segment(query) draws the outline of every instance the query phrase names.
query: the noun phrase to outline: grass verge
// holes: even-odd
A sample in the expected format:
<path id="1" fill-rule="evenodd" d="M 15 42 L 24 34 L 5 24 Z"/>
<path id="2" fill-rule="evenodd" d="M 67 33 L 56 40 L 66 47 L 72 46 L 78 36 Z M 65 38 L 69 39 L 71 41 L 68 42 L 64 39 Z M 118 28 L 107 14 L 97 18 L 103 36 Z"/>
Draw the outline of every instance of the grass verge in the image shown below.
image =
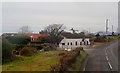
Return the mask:
<path id="1" fill-rule="evenodd" d="M 77 58 L 75 63 L 73 64 L 71 69 L 69 70 L 74 71 L 80 71 L 81 65 L 83 62 L 83 61 L 85 58 L 87 54 L 85 51 L 81 51 L 79 56 Z"/>

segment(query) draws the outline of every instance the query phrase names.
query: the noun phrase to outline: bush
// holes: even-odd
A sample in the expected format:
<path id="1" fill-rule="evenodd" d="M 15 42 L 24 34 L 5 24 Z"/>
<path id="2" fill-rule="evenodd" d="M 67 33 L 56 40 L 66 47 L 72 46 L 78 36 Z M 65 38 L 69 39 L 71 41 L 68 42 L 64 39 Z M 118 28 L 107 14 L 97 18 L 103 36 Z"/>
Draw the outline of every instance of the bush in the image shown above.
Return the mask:
<path id="1" fill-rule="evenodd" d="M 12 50 L 13 50 L 15 46 L 8 42 L 8 40 L 3 37 L 2 40 L 2 60 L 3 64 L 4 62 L 12 60 L 13 58 Z"/>
<path id="2" fill-rule="evenodd" d="M 38 40 L 43 43 L 44 43 L 57 44 L 58 46 L 59 42 L 63 39 L 61 36 L 56 37 L 52 36 L 47 36 L 45 37 L 39 38 Z"/>
<path id="3" fill-rule="evenodd" d="M 95 38 L 94 42 L 107 42 L 108 40 L 106 36 L 104 35 L 101 36 L 99 35 L 100 36 L 96 35 L 96 40 Z"/>
<path id="4" fill-rule="evenodd" d="M 45 43 L 41 45 L 44 47 L 41 49 L 44 49 L 44 51 L 56 50 L 58 48 L 56 46 L 52 44 Z"/>
<path id="5" fill-rule="evenodd" d="M 30 42 L 30 37 L 29 37 L 22 35 L 18 35 L 20 36 L 17 35 L 15 36 L 9 36 L 5 38 L 8 39 L 9 42 L 13 44 L 26 44 Z"/>
<path id="6" fill-rule="evenodd" d="M 25 56 L 30 56 L 37 50 L 35 48 L 31 47 L 25 47 L 20 51 L 20 55 Z"/>
<path id="7" fill-rule="evenodd" d="M 80 53 L 80 50 L 82 50 L 82 48 L 76 48 L 76 49 L 67 53 L 60 53 L 59 56 L 61 56 L 59 63 L 54 67 L 53 66 L 51 71 L 53 71 L 51 72 L 55 71 L 59 73 L 61 73 L 62 71 L 62 73 L 66 71 L 69 71 L 69 69 L 74 62 L 75 62 L 77 57 Z"/>

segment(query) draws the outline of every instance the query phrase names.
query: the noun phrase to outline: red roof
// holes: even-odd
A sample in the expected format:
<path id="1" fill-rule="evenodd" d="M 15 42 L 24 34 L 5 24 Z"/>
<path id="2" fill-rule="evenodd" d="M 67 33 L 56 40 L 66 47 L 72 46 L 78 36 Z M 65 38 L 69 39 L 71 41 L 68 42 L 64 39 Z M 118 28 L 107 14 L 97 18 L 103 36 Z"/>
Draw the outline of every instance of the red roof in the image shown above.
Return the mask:
<path id="1" fill-rule="evenodd" d="M 28 34 L 26 35 L 32 38 L 36 38 L 48 36 L 48 34 Z"/>

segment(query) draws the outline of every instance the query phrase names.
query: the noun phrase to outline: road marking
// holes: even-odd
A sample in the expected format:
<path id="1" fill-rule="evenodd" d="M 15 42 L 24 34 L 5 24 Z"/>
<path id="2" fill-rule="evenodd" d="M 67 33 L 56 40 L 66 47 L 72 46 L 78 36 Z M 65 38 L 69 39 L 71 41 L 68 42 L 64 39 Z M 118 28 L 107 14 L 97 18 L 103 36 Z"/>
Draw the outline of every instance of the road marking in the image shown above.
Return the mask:
<path id="1" fill-rule="evenodd" d="M 87 70 L 85 69 L 84 67 L 83 71 Z"/>
<path id="2" fill-rule="evenodd" d="M 107 53 L 104 54 L 107 56 Z"/>
<path id="3" fill-rule="evenodd" d="M 107 61 L 108 61 L 108 57 L 106 56 Z"/>
<path id="4" fill-rule="evenodd" d="M 107 51 L 106 53 L 107 47 L 105 50 L 105 54 L 107 57 Z"/>
<path id="5" fill-rule="evenodd" d="M 108 62 L 109 66 L 112 71 L 112 66 L 108 60 Z"/>
<path id="6" fill-rule="evenodd" d="M 107 49 L 106 47 L 105 52 L 106 58 L 109 66 L 112 71 L 112 66 L 109 61 L 107 54 Z"/>

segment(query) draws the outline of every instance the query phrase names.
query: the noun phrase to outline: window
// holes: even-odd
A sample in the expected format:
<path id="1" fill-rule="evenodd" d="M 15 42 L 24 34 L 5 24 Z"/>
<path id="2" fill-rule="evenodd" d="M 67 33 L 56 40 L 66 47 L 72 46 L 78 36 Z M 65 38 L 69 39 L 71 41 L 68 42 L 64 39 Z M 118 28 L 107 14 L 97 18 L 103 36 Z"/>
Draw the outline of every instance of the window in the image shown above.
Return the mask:
<path id="1" fill-rule="evenodd" d="M 62 45 L 65 45 L 65 43 L 62 43 Z"/>
<path id="2" fill-rule="evenodd" d="M 32 39 L 31 37 L 31 41 L 34 41 L 33 37 Z"/>
<path id="3" fill-rule="evenodd" d="M 72 41 L 71 44 L 72 46 Z"/>
<path id="4" fill-rule="evenodd" d="M 77 42 L 76 40 L 76 44 L 77 46 Z"/>
<path id="5" fill-rule="evenodd" d="M 84 40 L 84 45 L 86 45 L 86 42 Z"/>
<path id="6" fill-rule="evenodd" d="M 87 44 L 88 46 L 88 42 L 87 40 Z"/>
<path id="7" fill-rule="evenodd" d="M 82 41 L 84 42 L 85 40 L 83 37 Z"/>
<path id="8" fill-rule="evenodd" d="M 68 44 L 69 46 L 69 41 Z"/>
<path id="9" fill-rule="evenodd" d="M 80 42 L 80 45 L 82 45 L 82 42 Z"/>

